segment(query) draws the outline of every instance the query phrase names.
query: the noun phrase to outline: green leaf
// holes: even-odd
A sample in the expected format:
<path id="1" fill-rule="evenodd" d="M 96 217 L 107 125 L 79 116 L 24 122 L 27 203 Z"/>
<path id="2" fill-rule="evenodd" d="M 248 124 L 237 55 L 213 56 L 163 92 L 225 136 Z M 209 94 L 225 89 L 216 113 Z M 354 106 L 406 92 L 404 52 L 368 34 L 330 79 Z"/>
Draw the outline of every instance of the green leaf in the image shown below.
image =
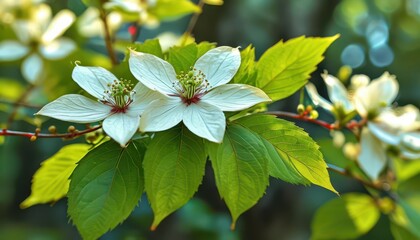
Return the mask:
<path id="1" fill-rule="evenodd" d="M 158 57 L 163 59 L 163 54 L 161 46 L 158 39 L 149 39 L 142 43 L 138 43 L 130 46 L 135 50 L 135 51 L 152 54 Z"/>
<path id="2" fill-rule="evenodd" d="M 85 5 L 89 7 L 90 6 L 100 8 L 102 5 L 101 0 L 82 0 L 82 1 Z"/>
<path id="3" fill-rule="evenodd" d="M 172 47 L 168 52 L 168 61 L 174 68 L 177 74 L 178 74 L 182 71 L 187 73 L 190 69 L 190 67 L 193 67 L 195 62 L 197 59 L 197 52 L 198 54 L 197 44 L 193 43 L 182 47 Z"/>
<path id="4" fill-rule="evenodd" d="M 391 232 L 395 240 L 418 240 L 419 238 L 412 234 L 409 230 L 404 227 L 397 224 L 393 222 L 391 222 L 390 227 Z"/>
<path id="5" fill-rule="evenodd" d="M 215 46 L 213 43 L 205 42 L 199 43 L 201 44 L 192 43 L 185 46 L 176 46 L 169 49 L 168 54 L 168 62 L 173 66 L 175 70 L 178 75 L 181 71 L 188 72 L 192 66 L 193 67 L 198 58 L 199 58 Z"/>
<path id="6" fill-rule="evenodd" d="M 232 80 L 232 83 L 239 83 L 246 84 L 254 86 L 256 86 L 256 79 L 257 73 L 255 69 L 255 48 L 250 45 L 248 47 L 241 51 L 241 64 L 239 68 L 237 73 Z"/>
<path id="7" fill-rule="evenodd" d="M 207 156 L 203 140 L 188 130 L 185 126 L 182 125 L 163 132 L 156 133 L 149 145 L 144 159 L 145 181 L 145 187 L 148 199 L 154 212 L 154 220 L 151 229 L 155 229 L 162 220 L 170 214 L 182 206 L 194 195 L 202 181 Z"/>
<path id="8" fill-rule="evenodd" d="M 260 59 L 257 65 L 258 74 L 257 77 L 257 87 L 261 88 L 273 101 L 279 100 L 287 97 L 291 95 L 306 84 L 312 72 L 316 69 L 316 65 L 323 60 L 323 55 L 327 48 L 331 45 L 333 41 L 337 39 L 338 35 L 332 37 L 320 38 L 309 38 L 301 37 L 290 40 L 286 42 L 281 41 L 266 51 Z"/>
<path id="9" fill-rule="evenodd" d="M 151 6 L 148 10 L 148 13 L 157 17 L 158 19 L 163 20 L 170 20 L 178 18 L 188 14 L 201 12 L 201 8 L 196 5 L 192 2 L 188 0 L 158 0 L 155 6 Z"/>
<path id="10" fill-rule="evenodd" d="M 366 233 L 373 228 L 373 227 L 377 222 L 380 216 L 380 212 L 375 203 L 375 200 L 368 195 L 359 193 L 350 193 L 348 194 L 344 194 L 341 198 L 333 199 L 318 209 L 312 222 L 312 239 L 351 239 L 356 238 Z"/>
<path id="11" fill-rule="evenodd" d="M 412 233 L 419 238 L 420 238 L 420 227 L 419 229 L 420 223 L 420 213 L 410 205 L 403 200 L 401 198 L 399 201 L 399 205 L 400 205 L 405 215 L 407 220 L 407 224 L 405 225 L 410 231 Z"/>
<path id="12" fill-rule="evenodd" d="M 233 229 L 238 218 L 242 213 L 250 208 L 257 203 L 264 193 L 266 188 L 269 184 L 268 179 L 269 177 L 268 172 L 267 153 L 264 149 L 264 145 L 259 137 L 247 129 L 238 125 L 229 125 L 227 129 L 222 144 L 213 143 L 209 143 L 208 146 L 210 157 L 214 171 L 217 186 L 219 193 L 226 203 L 232 215 L 232 227 Z"/>
<path id="13" fill-rule="evenodd" d="M 57 201 L 66 195 L 69 188 L 69 178 L 73 171 L 76 167 L 76 163 L 89 151 L 90 145 L 86 144 L 70 144 L 62 148 L 54 155 L 41 163 L 41 167 L 35 173 L 32 180 L 31 195 L 20 204 L 20 208 L 27 208 L 34 205 L 39 204 L 53 202 Z"/>
<path id="14" fill-rule="evenodd" d="M 97 239 L 106 232 L 112 229 L 128 217 L 131 212 L 138 203 L 142 194 L 144 185 L 142 162 L 145 147 L 141 141 L 134 141 L 126 148 L 122 148 L 112 140 L 99 146 L 88 153 L 78 164 L 71 177 L 70 188 L 68 194 L 68 214 L 74 223 L 84 239 Z"/>
<path id="15" fill-rule="evenodd" d="M 22 94 L 25 90 L 25 88 L 22 84 L 17 81 L 12 79 L 8 79 L 0 78 L 0 89 L 7 89 L 7 92 L 6 90 L 2 91 L 0 91 L 0 98 L 5 99 L 11 101 L 17 101 Z"/>
<path id="16" fill-rule="evenodd" d="M 271 115 L 257 114 L 248 116 L 239 119 L 234 122 L 243 126 L 258 134 L 261 138 L 265 140 L 265 146 L 269 153 L 269 166 L 270 175 L 288 182 L 294 183 L 307 184 L 310 182 L 325 188 L 335 193 L 337 193 L 330 181 L 329 174 L 327 170 L 327 166 L 316 142 L 303 130 L 292 123 L 275 117 Z"/>
<path id="17" fill-rule="evenodd" d="M 210 50 L 214 48 L 215 48 L 216 44 L 215 43 L 207 42 L 200 42 L 197 46 L 197 51 L 198 49 L 196 59 L 200 58 L 203 55 Z"/>

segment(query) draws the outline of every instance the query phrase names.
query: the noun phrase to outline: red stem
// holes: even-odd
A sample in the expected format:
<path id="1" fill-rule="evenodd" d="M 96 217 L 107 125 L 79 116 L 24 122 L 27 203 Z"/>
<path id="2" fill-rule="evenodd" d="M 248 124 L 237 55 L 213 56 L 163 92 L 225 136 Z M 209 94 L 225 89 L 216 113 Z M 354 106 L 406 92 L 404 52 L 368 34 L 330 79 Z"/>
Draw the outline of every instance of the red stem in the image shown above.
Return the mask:
<path id="1" fill-rule="evenodd" d="M 336 124 L 331 124 L 327 122 L 321 120 L 310 118 L 309 116 L 305 115 L 301 115 L 287 112 L 279 111 L 272 111 L 266 113 L 280 117 L 286 117 L 300 120 L 316 124 L 329 130 L 333 130 L 338 128 L 334 125 Z"/>
<path id="2" fill-rule="evenodd" d="M 68 133 L 55 134 L 37 133 L 26 132 L 7 130 L 9 129 L 2 129 L 0 133 L 0 136 L 21 136 L 25 137 L 30 138 L 34 136 L 37 138 L 60 138 L 69 139 L 86 134 L 87 133 L 95 131 L 101 128 L 103 126 L 99 125 L 98 125 L 91 128 L 86 129 L 82 131 L 76 131 Z"/>

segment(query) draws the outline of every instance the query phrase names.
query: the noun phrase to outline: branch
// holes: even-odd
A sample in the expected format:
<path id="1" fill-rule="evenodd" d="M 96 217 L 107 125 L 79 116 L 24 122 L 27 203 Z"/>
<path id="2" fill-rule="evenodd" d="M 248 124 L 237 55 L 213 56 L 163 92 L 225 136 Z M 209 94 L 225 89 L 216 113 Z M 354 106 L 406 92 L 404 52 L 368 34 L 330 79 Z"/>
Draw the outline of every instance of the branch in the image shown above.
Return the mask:
<path id="1" fill-rule="evenodd" d="M 35 132 L 35 133 L 28 132 L 14 131 L 6 129 L 2 129 L 0 133 L 0 136 L 19 136 L 26 137 L 32 140 L 36 140 L 38 138 L 56 138 L 71 139 L 97 130 L 101 128 L 103 126 L 99 125 L 80 131 L 76 130 L 68 133 L 63 133 L 59 134 L 55 133 L 50 134 L 42 133 Z"/>
<path id="2" fill-rule="evenodd" d="M 16 106 L 24 107 L 28 108 L 39 109 L 43 107 L 41 106 L 35 105 L 23 102 L 15 102 L 4 99 L 0 99 L 0 103 Z"/>
<path id="3" fill-rule="evenodd" d="M 329 130 L 333 130 L 338 128 L 334 125 L 336 124 L 331 124 L 327 122 L 321 120 L 310 118 L 309 116 L 305 115 L 301 114 L 303 115 L 288 112 L 278 111 L 270 111 L 272 112 L 267 112 L 267 114 L 276 115 L 274 116 L 281 117 L 286 117 L 294 119 L 296 119 L 312 123 L 316 124 Z"/>
<path id="4" fill-rule="evenodd" d="M 363 179 L 358 176 L 353 175 L 352 173 L 345 169 L 343 169 L 339 167 L 332 164 L 327 164 L 328 166 L 328 170 L 339 174 L 344 176 L 349 177 L 361 183 L 365 186 L 373 188 L 378 190 L 385 191 L 389 191 L 389 188 L 382 183 L 380 182 L 370 182 Z"/>
<path id="5" fill-rule="evenodd" d="M 204 3 L 204 1 L 202 0 L 200 0 L 198 4 L 198 6 L 201 10 L 201 11 L 194 14 L 191 19 L 189 23 L 186 31 L 183 36 L 182 44 L 180 45 L 184 46 L 189 36 L 191 35 L 194 28 L 201 13 L 203 9 Z"/>
<path id="6" fill-rule="evenodd" d="M 23 103 L 30 93 L 35 89 L 35 85 L 31 84 L 26 90 L 26 91 L 22 93 L 22 94 L 16 102 L 13 107 L 13 109 L 10 115 L 7 120 L 6 128 L 7 128 L 11 125 L 15 118 L 18 111 L 19 106 Z"/>
<path id="7" fill-rule="evenodd" d="M 119 63 L 118 62 L 115 52 L 113 48 L 111 35 L 109 30 L 109 26 L 107 18 L 107 15 L 104 9 L 102 7 L 98 10 L 100 10 L 100 18 L 103 23 L 105 36 L 104 41 L 105 39 L 106 48 L 112 65 L 115 66 Z"/>

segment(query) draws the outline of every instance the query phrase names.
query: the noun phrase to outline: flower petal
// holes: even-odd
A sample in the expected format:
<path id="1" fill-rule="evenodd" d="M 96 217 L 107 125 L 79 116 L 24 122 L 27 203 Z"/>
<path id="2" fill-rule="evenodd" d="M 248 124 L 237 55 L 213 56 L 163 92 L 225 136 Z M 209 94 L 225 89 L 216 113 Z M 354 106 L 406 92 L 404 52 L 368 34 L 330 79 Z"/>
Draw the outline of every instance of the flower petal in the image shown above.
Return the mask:
<path id="1" fill-rule="evenodd" d="M 153 91 L 148 88 L 141 83 L 139 81 L 133 90 L 136 92 L 133 98 L 134 99 L 132 103 L 129 106 L 128 110 L 128 114 L 135 115 L 140 115 L 151 102 L 155 100 L 163 98 L 167 98 L 167 96 L 160 93 L 156 91 Z"/>
<path id="2" fill-rule="evenodd" d="M 376 113 L 375 115 L 379 114 L 383 109 L 391 104 L 395 99 L 398 93 L 399 86 L 395 76 L 391 75 L 386 71 L 381 77 L 372 81 L 367 87 L 363 87 L 358 89 L 355 94 L 354 99 L 355 106 L 359 114 L 363 117 L 367 117 L 369 113 Z"/>
<path id="3" fill-rule="evenodd" d="M 50 60 L 54 60 L 63 58 L 67 56 L 73 51 L 76 49 L 76 45 L 72 40 L 63 37 L 63 38 L 58 39 L 48 43 L 49 44 L 44 44 L 39 46 L 39 50 L 42 55 L 46 58 Z"/>
<path id="4" fill-rule="evenodd" d="M 183 116 L 186 106 L 180 98 L 169 97 L 169 98 L 159 99 L 154 101 L 146 108 L 141 116 L 140 129 L 143 132 L 154 132 L 166 130 L 176 125 L 182 121 Z"/>
<path id="5" fill-rule="evenodd" d="M 81 95 L 75 94 L 69 94 L 63 96 L 44 106 L 36 115 L 42 115 L 65 121 L 80 123 L 88 123 L 100 121 L 106 117 L 111 114 L 111 107 L 92 100 Z"/>
<path id="6" fill-rule="evenodd" d="M 409 133 L 405 133 L 400 136 L 400 141 L 401 155 L 406 158 L 409 159 L 420 159 L 420 132 L 413 132 Z"/>
<path id="7" fill-rule="evenodd" d="M 415 131 L 416 129 L 420 129 L 420 112 L 418 108 L 413 105 L 409 104 L 402 107 L 393 108 L 385 110 L 374 120 L 383 124 L 387 127 L 396 131 L 402 131 L 406 132 L 411 131 Z"/>
<path id="8" fill-rule="evenodd" d="M 272 101 L 261 89 L 247 85 L 243 84 L 225 84 L 227 85 L 222 85 L 215 88 L 206 94 L 201 98 L 201 102 L 204 102 L 217 107 L 223 111 L 236 111 L 245 109 L 262 102 Z"/>
<path id="9" fill-rule="evenodd" d="M 241 60 L 240 53 L 238 49 L 225 46 L 221 46 L 208 51 L 202 56 L 198 59 L 194 66 L 197 70 L 201 70 L 210 84 L 213 88 L 227 83 L 231 80 L 238 70 L 240 66 Z"/>
<path id="10" fill-rule="evenodd" d="M 176 73 L 172 65 L 165 61 L 151 54 L 144 53 L 131 50 L 129 61 L 129 67 L 131 72 L 134 76 L 137 79 L 143 84 L 149 88 L 153 90 L 159 91 L 160 93 L 168 95 L 177 93 L 173 87 L 173 83 L 177 82 Z"/>
<path id="11" fill-rule="evenodd" d="M 328 101 L 321 96 L 319 94 L 314 84 L 308 82 L 305 87 L 306 90 L 314 105 L 319 106 L 330 112 L 332 112 L 333 108 L 333 105 Z"/>
<path id="12" fill-rule="evenodd" d="M 61 35 L 72 25 L 76 18 L 75 14 L 72 11 L 65 9 L 57 13 L 50 23 L 48 27 L 41 37 L 41 40 L 45 43 L 51 42 Z"/>
<path id="13" fill-rule="evenodd" d="M 27 81 L 33 84 L 39 79 L 42 73 L 43 67 L 43 60 L 35 53 L 33 53 L 23 61 L 21 68 L 22 74 Z"/>
<path id="14" fill-rule="evenodd" d="M 390 145 L 397 146 L 399 142 L 399 138 L 398 133 L 399 132 L 393 131 L 385 126 L 382 125 L 384 124 L 372 122 L 368 122 L 368 127 L 371 133 L 376 136 L 379 140 Z"/>
<path id="15" fill-rule="evenodd" d="M 379 139 L 372 135 L 368 128 L 363 128 L 361 136 L 361 151 L 358 157 L 358 161 L 360 166 L 363 170 L 371 179 L 376 180 L 379 176 L 380 172 L 383 170 L 386 165 L 387 161 L 387 157 L 381 143 Z"/>
<path id="16" fill-rule="evenodd" d="M 29 50 L 26 46 L 16 41 L 13 41 L 8 40 L 0 42 L 0 61 L 12 61 L 20 59 L 23 57 L 27 54 L 28 54 Z"/>
<path id="17" fill-rule="evenodd" d="M 137 131 L 139 126 L 140 120 L 140 116 L 133 117 L 123 113 L 118 113 L 110 116 L 106 118 L 103 122 L 103 128 L 106 133 L 113 139 L 119 143 L 123 147 L 125 147 L 127 143 Z"/>
<path id="18" fill-rule="evenodd" d="M 328 94 L 330 99 L 335 106 L 339 105 L 343 107 L 345 111 L 350 112 L 354 110 L 353 104 L 349 101 L 348 96 L 347 90 L 343 84 L 338 79 L 331 75 L 325 73 L 321 75 L 327 87 Z"/>
<path id="19" fill-rule="evenodd" d="M 221 143 L 223 139 L 225 131 L 226 123 L 225 116 L 221 110 L 216 107 L 201 101 L 196 104 L 192 104 L 188 106 L 184 112 L 183 121 L 185 125 L 190 131 L 199 136 L 213 142 Z"/>
<path id="20" fill-rule="evenodd" d="M 102 99 L 105 91 L 109 89 L 108 84 L 112 84 L 114 80 L 117 80 L 117 77 L 105 69 L 101 67 L 86 67 L 77 65 L 74 69 L 72 75 L 73 80 L 82 88 L 90 94 L 98 99 Z"/>

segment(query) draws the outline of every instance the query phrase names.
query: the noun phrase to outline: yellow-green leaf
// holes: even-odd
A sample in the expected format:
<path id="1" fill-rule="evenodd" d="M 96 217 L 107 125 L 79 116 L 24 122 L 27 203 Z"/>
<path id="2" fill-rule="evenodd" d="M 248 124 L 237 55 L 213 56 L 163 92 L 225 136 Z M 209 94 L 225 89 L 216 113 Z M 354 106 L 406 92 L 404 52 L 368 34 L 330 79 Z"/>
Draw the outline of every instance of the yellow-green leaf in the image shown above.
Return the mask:
<path id="1" fill-rule="evenodd" d="M 34 175 L 32 180 L 31 195 L 21 203 L 20 208 L 26 208 L 38 204 L 53 202 L 57 201 L 66 195 L 69 187 L 69 178 L 76 166 L 76 164 L 88 151 L 91 145 L 85 144 L 72 144 L 63 147 L 53 156 L 41 163 L 41 166 Z"/>
<path id="2" fill-rule="evenodd" d="M 299 37 L 285 42 L 281 41 L 266 51 L 262 56 L 257 65 L 258 74 L 257 77 L 257 87 L 261 88 L 273 101 L 282 99 L 291 95 L 306 84 L 312 72 L 316 69 L 316 65 L 323 60 L 323 55 L 327 48 L 331 45 L 333 41 L 337 39 L 338 35 L 324 38 L 311 38 Z"/>
<path id="3" fill-rule="evenodd" d="M 354 239 L 366 233 L 373 228 L 379 219 L 380 215 L 380 212 L 373 198 L 368 195 L 359 193 L 348 193 L 350 194 L 345 194 L 340 198 L 334 199 L 322 206 L 316 213 L 312 223 L 312 239 Z"/>

